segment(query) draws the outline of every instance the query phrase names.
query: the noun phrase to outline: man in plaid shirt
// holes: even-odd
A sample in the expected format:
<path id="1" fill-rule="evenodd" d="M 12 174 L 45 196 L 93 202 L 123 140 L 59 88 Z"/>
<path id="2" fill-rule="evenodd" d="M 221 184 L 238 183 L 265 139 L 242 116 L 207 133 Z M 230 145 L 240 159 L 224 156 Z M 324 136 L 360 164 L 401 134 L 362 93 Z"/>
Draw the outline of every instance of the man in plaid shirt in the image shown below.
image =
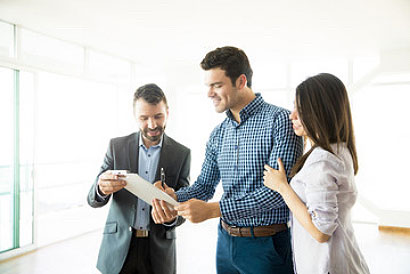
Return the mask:
<path id="1" fill-rule="evenodd" d="M 277 159 L 281 159 L 288 174 L 299 156 L 302 155 L 303 145 L 302 139 L 294 134 L 288 110 L 266 103 L 260 94 L 253 92 L 251 88 L 253 72 L 246 55 L 242 50 L 234 47 L 222 47 L 208 53 L 200 64 L 205 71 L 205 82 L 209 88 L 208 97 L 212 99 L 215 109 L 219 113 L 226 112 L 227 118 L 213 130 L 207 144 L 205 158 L 200 175 L 193 185 L 174 192 L 166 186 L 165 191 L 182 203 L 171 212 L 163 201 L 154 201 L 152 215 L 155 223 L 163 223 L 172 219 L 178 214 L 196 223 L 212 218 L 221 218 L 218 233 L 217 256 L 217 272 L 221 274 L 240 273 L 293 273 L 291 246 L 288 227 L 289 211 L 282 198 L 278 193 L 264 186 L 263 181 L 263 172 L 265 163 L 278 170 Z M 220 201 L 211 203 L 205 202 L 213 197 L 216 187 L 221 180 L 224 192 Z"/>

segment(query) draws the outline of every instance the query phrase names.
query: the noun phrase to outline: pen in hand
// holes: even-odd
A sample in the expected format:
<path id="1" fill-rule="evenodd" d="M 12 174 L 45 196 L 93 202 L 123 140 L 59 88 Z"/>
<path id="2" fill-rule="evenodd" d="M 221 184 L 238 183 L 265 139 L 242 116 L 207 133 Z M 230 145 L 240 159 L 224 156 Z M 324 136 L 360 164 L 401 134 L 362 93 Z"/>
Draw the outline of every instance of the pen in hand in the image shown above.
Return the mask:
<path id="1" fill-rule="evenodd" d="M 165 181 L 165 175 L 164 170 L 165 169 L 161 168 L 161 185 L 163 189 L 165 189 L 165 185 L 164 187 Z"/>

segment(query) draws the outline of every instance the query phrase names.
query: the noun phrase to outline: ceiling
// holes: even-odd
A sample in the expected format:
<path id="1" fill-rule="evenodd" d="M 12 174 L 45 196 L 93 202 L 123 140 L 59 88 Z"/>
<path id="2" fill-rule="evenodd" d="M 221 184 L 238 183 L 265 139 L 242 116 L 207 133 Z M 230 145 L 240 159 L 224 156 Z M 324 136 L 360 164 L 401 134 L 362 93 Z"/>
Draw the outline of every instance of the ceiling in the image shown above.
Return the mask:
<path id="1" fill-rule="evenodd" d="M 265 54 L 283 56 L 327 54 L 335 55 L 342 54 L 354 55 L 369 51 L 378 51 L 410 47 L 410 0 L 362 0 L 350 1 L 314 0 L 280 1 L 206 0 L 153 0 L 149 1 L 133 0 L 64 0 L 0 0 L 0 19 L 38 32 L 131 59 L 142 64 L 158 64 L 158 66 L 168 66 L 197 64 L 206 52 L 219 46 L 232 45 L 242 48 L 248 53 L 260 56 Z"/>

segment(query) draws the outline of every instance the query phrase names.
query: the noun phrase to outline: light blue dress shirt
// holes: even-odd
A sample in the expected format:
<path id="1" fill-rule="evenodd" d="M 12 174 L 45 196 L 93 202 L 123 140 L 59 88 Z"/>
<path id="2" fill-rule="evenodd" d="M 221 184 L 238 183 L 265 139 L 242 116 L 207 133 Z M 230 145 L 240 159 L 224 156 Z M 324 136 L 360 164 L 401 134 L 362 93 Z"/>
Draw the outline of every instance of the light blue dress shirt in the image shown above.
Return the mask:
<path id="1" fill-rule="evenodd" d="M 154 184 L 156 173 L 158 166 L 162 144 L 162 138 L 158 145 L 152 146 L 148 149 L 144 144 L 140 133 L 139 149 L 138 174 L 147 181 Z M 150 205 L 138 198 L 137 213 L 133 227 L 140 230 L 149 230 L 150 216 Z"/>

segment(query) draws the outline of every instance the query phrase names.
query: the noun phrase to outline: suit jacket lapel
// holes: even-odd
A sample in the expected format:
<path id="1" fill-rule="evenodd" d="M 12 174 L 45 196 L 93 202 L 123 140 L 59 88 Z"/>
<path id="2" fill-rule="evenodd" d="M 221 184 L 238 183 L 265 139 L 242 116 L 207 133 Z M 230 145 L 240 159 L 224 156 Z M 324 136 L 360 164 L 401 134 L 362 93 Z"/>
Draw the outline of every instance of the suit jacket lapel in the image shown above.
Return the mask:
<path id="1" fill-rule="evenodd" d="M 139 143 L 139 132 L 137 132 L 134 136 L 133 134 L 129 142 L 129 148 L 128 146 L 129 156 L 129 162 L 130 172 L 133 173 L 138 173 L 138 167 Z"/>

